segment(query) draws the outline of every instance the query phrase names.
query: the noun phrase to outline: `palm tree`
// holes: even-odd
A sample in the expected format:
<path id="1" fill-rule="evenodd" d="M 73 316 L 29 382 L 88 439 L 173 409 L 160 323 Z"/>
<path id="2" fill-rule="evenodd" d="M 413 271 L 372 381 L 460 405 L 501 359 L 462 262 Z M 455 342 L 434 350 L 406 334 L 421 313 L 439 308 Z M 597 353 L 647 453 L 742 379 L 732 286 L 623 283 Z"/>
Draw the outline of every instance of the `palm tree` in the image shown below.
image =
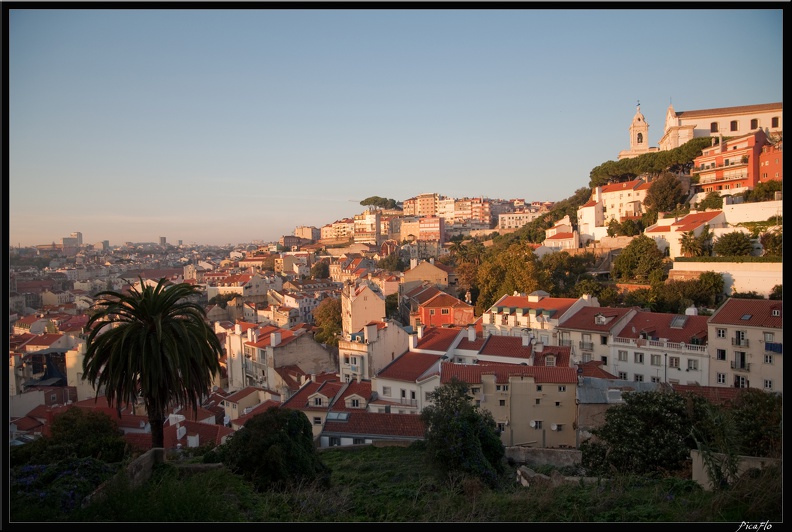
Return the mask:
<path id="1" fill-rule="evenodd" d="M 143 399 L 151 428 L 153 447 L 164 447 L 163 427 L 168 406 L 173 402 L 192 406 L 196 410 L 220 369 L 219 361 L 222 351 L 219 339 L 205 320 L 205 311 L 201 306 L 186 299 L 199 292 L 199 288 L 187 283 L 173 284 L 163 277 L 155 287 L 140 280 L 140 291 L 134 286 L 126 293 L 106 291 L 97 294 L 97 312 L 92 315 L 86 325 L 89 335 L 83 364 L 84 376 L 95 388 L 97 396 L 104 390 L 110 405 L 133 404 L 139 394 Z"/>
<path id="2" fill-rule="evenodd" d="M 696 257 L 701 255 L 703 250 L 700 239 L 696 236 L 694 231 L 691 230 L 684 233 L 680 239 L 680 251 L 684 257 Z"/>

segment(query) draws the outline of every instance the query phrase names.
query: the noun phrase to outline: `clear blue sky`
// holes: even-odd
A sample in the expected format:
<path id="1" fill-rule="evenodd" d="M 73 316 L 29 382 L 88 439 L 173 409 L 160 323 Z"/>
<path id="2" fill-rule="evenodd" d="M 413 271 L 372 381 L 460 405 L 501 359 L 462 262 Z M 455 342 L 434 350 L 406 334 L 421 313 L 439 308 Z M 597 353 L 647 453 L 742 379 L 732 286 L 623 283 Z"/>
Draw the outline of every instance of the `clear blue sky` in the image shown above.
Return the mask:
<path id="1" fill-rule="evenodd" d="M 589 171 L 629 148 L 629 128 L 638 100 L 649 125 L 649 144 L 657 146 L 669 102 L 677 111 L 782 102 L 783 9 L 644 9 L 459 9 L 452 9 L 255 10 L 135 9 L 26 9 L 9 11 L 9 243 L 14 246 L 52 243 L 78 230 L 86 243 L 156 242 L 163 235 L 172 243 L 220 244 L 276 240 L 301 225 L 321 226 L 363 212 L 360 200 L 375 195 L 400 201 L 428 191 L 452 197 L 522 198 L 528 201 L 560 201 L 589 184 Z"/>

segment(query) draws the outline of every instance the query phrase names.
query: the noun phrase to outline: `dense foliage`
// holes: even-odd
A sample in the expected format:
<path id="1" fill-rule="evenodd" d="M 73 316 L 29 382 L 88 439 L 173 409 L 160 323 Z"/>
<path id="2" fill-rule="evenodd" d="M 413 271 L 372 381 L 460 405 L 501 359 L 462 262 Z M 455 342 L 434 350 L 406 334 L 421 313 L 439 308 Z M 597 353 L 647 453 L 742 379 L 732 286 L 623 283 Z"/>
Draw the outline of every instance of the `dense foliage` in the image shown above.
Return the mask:
<path id="1" fill-rule="evenodd" d="M 670 173 L 664 173 L 653 180 L 650 185 L 644 200 L 644 205 L 646 209 L 662 212 L 670 211 L 676 208 L 685 198 L 684 192 L 678 176 Z"/>
<path id="2" fill-rule="evenodd" d="M 322 279 L 326 279 L 330 277 L 330 273 L 329 266 L 328 262 L 324 260 L 319 260 L 312 265 L 310 272 L 311 278 L 317 280 Z"/>
<path id="3" fill-rule="evenodd" d="M 613 262 L 612 270 L 612 274 L 616 279 L 623 280 L 628 280 L 647 281 L 651 272 L 658 270 L 663 268 L 663 254 L 657 246 L 654 240 L 644 235 L 641 235 L 634 238 L 619 254 Z"/>
<path id="4" fill-rule="evenodd" d="M 491 487 L 497 486 L 504 468 L 505 450 L 500 438 L 496 423 L 488 410 L 482 410 L 472 402 L 468 384 L 456 379 L 452 379 L 429 393 L 430 405 L 424 408 L 420 415 L 426 427 L 425 442 L 429 459 L 442 470 L 451 472 L 455 471 L 477 476 Z"/>
<path id="5" fill-rule="evenodd" d="M 62 413 L 56 415 L 52 421 L 49 436 L 42 436 L 27 444 L 10 448 L 10 462 L 12 466 L 27 464 L 51 464 L 64 460 L 83 458 L 92 458 L 110 463 L 122 461 L 127 450 L 122 430 L 118 426 L 116 422 L 103 412 L 88 410 L 72 406 Z"/>
<path id="6" fill-rule="evenodd" d="M 398 209 L 398 204 L 395 199 L 384 198 L 377 196 L 371 196 L 361 201 L 359 205 L 368 206 L 372 206 L 384 209 Z"/>
<path id="7" fill-rule="evenodd" d="M 591 431 L 594 437 L 581 443 L 582 463 L 590 474 L 608 475 L 630 473 L 644 475 L 650 475 L 681 470 L 695 445 L 691 432 L 695 420 L 701 416 L 706 401 L 697 396 L 684 397 L 678 393 L 650 392 L 622 392 L 624 403 L 610 407 L 605 413 L 605 421 L 603 425 Z"/>
<path id="8" fill-rule="evenodd" d="M 746 256 L 751 255 L 753 248 L 753 243 L 749 235 L 740 231 L 734 231 L 724 234 L 716 239 L 713 245 L 713 252 L 720 256 Z"/>
<path id="9" fill-rule="evenodd" d="M 325 297 L 313 311 L 313 316 L 317 329 L 314 338 L 317 342 L 333 346 L 338 346 L 338 336 L 342 330 L 341 300 L 337 297 Z"/>
<path id="10" fill-rule="evenodd" d="M 242 428 L 229 437 L 225 444 L 216 448 L 209 454 L 211 459 L 218 458 L 233 471 L 252 483 L 258 491 L 281 489 L 304 482 L 314 482 L 327 483 L 329 472 L 326 465 L 322 463 L 313 440 L 312 426 L 306 415 L 302 411 L 291 409 L 273 407 L 249 419 Z"/>

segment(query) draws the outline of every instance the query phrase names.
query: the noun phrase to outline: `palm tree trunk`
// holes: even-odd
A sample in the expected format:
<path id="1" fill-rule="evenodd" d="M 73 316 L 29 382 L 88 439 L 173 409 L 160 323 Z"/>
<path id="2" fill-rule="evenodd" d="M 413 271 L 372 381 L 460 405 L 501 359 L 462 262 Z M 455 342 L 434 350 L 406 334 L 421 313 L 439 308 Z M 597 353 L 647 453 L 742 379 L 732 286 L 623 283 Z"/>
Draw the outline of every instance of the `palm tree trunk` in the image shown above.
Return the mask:
<path id="1" fill-rule="evenodd" d="M 149 409 L 148 419 L 151 428 L 152 442 L 152 448 L 164 448 L 164 413 L 156 409 Z"/>

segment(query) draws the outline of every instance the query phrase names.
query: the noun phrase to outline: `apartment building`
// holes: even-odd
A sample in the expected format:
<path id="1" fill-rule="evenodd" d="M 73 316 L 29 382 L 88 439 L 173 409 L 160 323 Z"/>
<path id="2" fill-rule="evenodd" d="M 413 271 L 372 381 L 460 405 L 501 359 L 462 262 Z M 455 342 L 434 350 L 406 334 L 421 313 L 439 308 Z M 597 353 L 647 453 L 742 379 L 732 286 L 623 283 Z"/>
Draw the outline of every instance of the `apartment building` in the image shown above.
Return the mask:
<path id="1" fill-rule="evenodd" d="M 762 149 L 762 152 L 759 157 L 759 182 L 764 183 L 774 180 L 779 181 L 783 181 L 783 141 L 778 137 L 769 137 L 768 142 Z"/>
<path id="2" fill-rule="evenodd" d="M 605 369 L 622 380 L 704 386 L 709 385 L 709 366 L 707 317 L 697 315 L 695 307 L 691 307 L 684 315 L 643 311 L 637 311 L 614 337 L 609 364 Z"/>
<path id="3" fill-rule="evenodd" d="M 375 284 L 364 281 L 357 283 L 349 281 L 345 284 L 342 290 L 341 299 L 342 325 L 342 335 L 346 337 L 362 329 L 366 323 L 383 319 L 386 315 L 385 306 L 385 299 L 382 293 Z"/>
<path id="4" fill-rule="evenodd" d="M 353 238 L 355 243 L 362 243 L 371 244 L 379 246 L 384 239 L 381 233 L 381 211 L 377 209 L 370 209 L 354 216 L 354 229 Z"/>
<path id="5" fill-rule="evenodd" d="M 402 354 L 407 351 L 409 344 L 409 334 L 397 321 L 387 319 L 368 322 L 362 329 L 339 340 L 338 347 L 338 368 L 341 381 L 346 382 L 360 378 L 370 380 L 383 368 Z"/>
<path id="6" fill-rule="evenodd" d="M 743 388 L 757 388 L 772 392 L 783 393 L 783 325 L 782 300 L 773 300 L 729 298 L 708 318 L 709 352 L 711 359 L 709 369 L 709 385 L 714 386 L 721 386 Z"/>
<path id="7" fill-rule="evenodd" d="M 754 187 L 760 182 L 760 158 L 763 152 L 763 148 L 768 144 L 767 135 L 763 130 L 758 129 L 744 135 L 725 139 L 719 133 L 717 139 L 713 137 L 712 146 L 703 149 L 701 155 L 695 158 L 693 166 L 690 171 L 691 175 L 700 178 L 696 187 L 704 192 L 718 191 L 722 194 L 737 194 Z"/>
<path id="8" fill-rule="evenodd" d="M 664 218 L 659 218 L 656 223 L 645 229 L 644 234 L 654 240 L 660 251 L 665 252 L 672 258 L 683 256 L 682 249 L 682 240 L 685 234 L 691 232 L 697 237 L 707 228 L 711 230 L 719 229 L 728 227 L 724 213 L 720 210 L 699 212 L 693 211 L 686 215 L 680 217 Z"/>
<path id="9" fill-rule="evenodd" d="M 484 334 L 493 334 L 519 336 L 524 329 L 529 329 L 534 335 L 537 340 L 545 345 L 558 345 L 557 333 L 556 328 L 581 308 L 586 307 L 599 307 L 599 303 L 596 297 L 586 295 L 579 298 L 558 298 L 552 297 L 546 292 L 539 290 L 527 295 L 523 294 L 504 295 L 482 314 L 482 325 Z"/>
<path id="10" fill-rule="evenodd" d="M 633 308 L 593 307 L 581 307 L 557 326 L 557 345 L 570 347 L 573 364 L 587 363 L 593 361 L 600 361 L 606 368 L 611 360 L 614 339 L 630 319 L 635 316 L 637 310 Z"/>

